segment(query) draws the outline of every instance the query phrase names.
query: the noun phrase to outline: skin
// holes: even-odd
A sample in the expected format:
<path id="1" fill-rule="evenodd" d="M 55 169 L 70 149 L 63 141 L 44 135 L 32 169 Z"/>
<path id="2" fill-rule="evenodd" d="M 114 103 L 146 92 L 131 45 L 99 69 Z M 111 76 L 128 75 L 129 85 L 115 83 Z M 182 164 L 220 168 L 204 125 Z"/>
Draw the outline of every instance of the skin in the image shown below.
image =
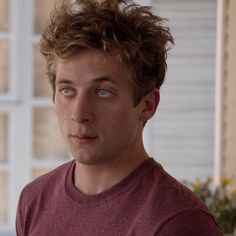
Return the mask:
<path id="1" fill-rule="evenodd" d="M 142 137 L 143 124 L 154 115 L 159 101 L 159 92 L 155 90 L 146 95 L 137 106 L 134 107 L 134 88 L 128 67 L 125 67 L 115 62 L 108 53 L 93 49 L 95 50 L 85 50 L 75 57 L 66 62 L 57 64 L 56 71 L 55 94 L 54 108 L 62 135 L 76 161 L 76 166 L 74 174 L 74 181 L 75 185 L 82 193 L 90 195 L 97 194 L 109 188 L 123 179 L 145 160 L 149 158 L 144 148 Z"/>

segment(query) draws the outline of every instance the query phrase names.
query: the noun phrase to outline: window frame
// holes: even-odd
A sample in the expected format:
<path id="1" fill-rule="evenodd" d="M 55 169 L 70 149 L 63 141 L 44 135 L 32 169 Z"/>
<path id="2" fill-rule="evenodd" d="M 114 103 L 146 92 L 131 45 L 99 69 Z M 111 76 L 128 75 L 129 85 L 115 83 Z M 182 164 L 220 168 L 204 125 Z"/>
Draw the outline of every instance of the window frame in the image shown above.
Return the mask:
<path id="1" fill-rule="evenodd" d="M 35 167 L 42 168 L 47 167 L 52 168 L 63 163 L 59 160 L 38 161 L 33 159 L 33 148 L 32 144 L 33 136 L 33 108 L 39 106 L 48 107 L 52 107 L 52 103 L 51 98 L 39 97 L 34 97 L 33 63 L 34 57 L 33 45 L 39 41 L 39 35 L 34 35 L 34 0 L 9 0 L 9 19 L 10 21 L 9 32 L 0 32 L 0 39 L 9 39 L 10 46 L 9 65 L 9 89 L 7 93 L 0 94 L 0 111 L 8 115 L 7 155 L 8 154 L 6 163 L 0 163 L 0 171 L 6 171 L 8 175 L 7 182 L 7 193 L 8 197 L 7 208 L 8 221 L 0 223 L 0 235 L 15 235 L 15 222 L 16 210 L 20 193 L 25 185 L 32 179 L 32 172 Z"/>

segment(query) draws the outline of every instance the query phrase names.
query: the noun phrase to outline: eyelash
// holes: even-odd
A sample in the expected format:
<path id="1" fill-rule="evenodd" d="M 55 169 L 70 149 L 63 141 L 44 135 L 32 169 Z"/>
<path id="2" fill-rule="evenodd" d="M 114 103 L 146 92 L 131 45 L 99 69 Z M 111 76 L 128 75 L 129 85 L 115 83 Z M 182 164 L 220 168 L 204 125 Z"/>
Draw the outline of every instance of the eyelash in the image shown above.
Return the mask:
<path id="1" fill-rule="evenodd" d="M 62 87 L 64 88 L 60 88 L 59 90 L 60 94 L 61 92 L 63 96 L 68 97 L 72 97 L 75 93 L 74 89 L 69 87 Z M 103 88 L 100 88 L 96 90 L 97 95 L 101 97 L 107 97 L 111 96 L 112 92 L 107 89 Z"/>
<path id="2" fill-rule="evenodd" d="M 102 88 L 98 89 L 97 90 L 98 95 L 102 97 L 106 97 L 111 95 L 111 92 L 109 90 Z M 105 94 L 100 93 L 102 92 L 105 92 Z"/>
<path id="3" fill-rule="evenodd" d="M 60 91 L 64 96 L 69 97 L 73 96 L 74 92 L 72 88 L 66 87 L 64 87 L 60 89 Z M 67 93 L 66 91 L 67 89 Z"/>

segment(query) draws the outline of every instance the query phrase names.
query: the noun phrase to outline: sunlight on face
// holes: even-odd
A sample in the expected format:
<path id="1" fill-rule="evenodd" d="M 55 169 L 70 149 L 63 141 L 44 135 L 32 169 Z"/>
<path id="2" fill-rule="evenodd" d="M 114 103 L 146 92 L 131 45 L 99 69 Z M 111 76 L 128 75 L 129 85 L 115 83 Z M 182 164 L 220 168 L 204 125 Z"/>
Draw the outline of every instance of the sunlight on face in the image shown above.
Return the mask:
<path id="1" fill-rule="evenodd" d="M 78 161 L 88 164 L 94 164 L 106 161 L 113 158 L 118 158 L 126 152 L 133 149 L 136 143 L 140 142 L 142 129 L 142 122 L 139 118 L 140 109 L 139 106 L 133 108 L 134 86 L 130 78 L 130 74 L 127 68 L 115 62 L 109 54 L 98 50 L 86 50 L 66 63 L 58 63 L 57 68 L 55 102 L 55 112 L 57 115 L 60 128 L 63 136 L 69 147 L 72 154 Z"/>

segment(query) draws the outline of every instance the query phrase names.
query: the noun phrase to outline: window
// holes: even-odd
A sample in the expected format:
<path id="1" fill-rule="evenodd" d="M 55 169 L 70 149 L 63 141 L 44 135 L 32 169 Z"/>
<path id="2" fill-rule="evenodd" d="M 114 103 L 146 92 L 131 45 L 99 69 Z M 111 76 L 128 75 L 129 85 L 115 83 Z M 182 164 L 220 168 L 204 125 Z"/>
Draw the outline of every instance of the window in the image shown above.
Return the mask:
<path id="1" fill-rule="evenodd" d="M 15 213 L 20 192 L 26 183 L 70 159 L 70 157 L 58 129 L 54 113 L 52 107 L 52 92 L 45 73 L 45 62 L 39 51 L 38 42 L 42 31 L 46 23 L 49 13 L 53 6 L 53 1 L 43 0 L 1 0 L 0 3 L 0 109 L 0 235 L 15 235 Z"/>
<path id="2" fill-rule="evenodd" d="M 8 222 L 7 221 L 9 218 L 8 206 L 9 204 L 9 189 L 8 187 L 9 179 L 8 162 L 9 164 L 8 147 L 8 135 L 9 115 L 8 111 L 0 108 L 0 188 L 1 186 L 0 193 L 0 223 Z M 11 48 L 10 39 L 10 29 L 9 6 L 9 0 L 2 0 L 0 3 L 0 63 L 0 98 L 8 97 L 9 89 L 9 81 L 10 79 L 9 74 L 10 46 Z"/>

